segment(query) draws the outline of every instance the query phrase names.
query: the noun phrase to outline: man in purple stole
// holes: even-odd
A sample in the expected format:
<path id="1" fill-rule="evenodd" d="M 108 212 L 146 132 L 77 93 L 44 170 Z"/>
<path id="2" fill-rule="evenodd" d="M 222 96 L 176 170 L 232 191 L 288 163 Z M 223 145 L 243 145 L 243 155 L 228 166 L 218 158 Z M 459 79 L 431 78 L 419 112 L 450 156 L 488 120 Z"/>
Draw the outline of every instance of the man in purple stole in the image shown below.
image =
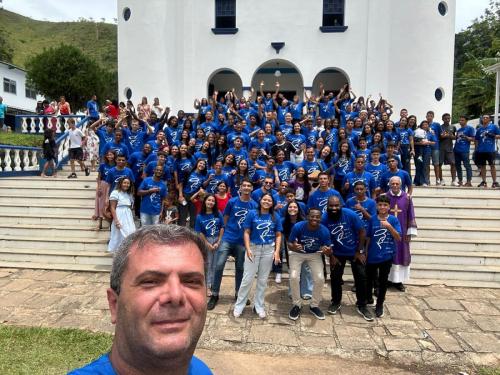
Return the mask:
<path id="1" fill-rule="evenodd" d="M 394 257 L 389 277 L 389 281 L 393 283 L 396 288 L 401 291 L 406 291 L 403 282 L 409 281 L 411 256 L 410 251 L 410 243 L 412 236 L 417 236 L 417 225 L 415 220 L 415 216 L 413 202 L 411 196 L 406 193 L 401 189 L 402 182 L 399 176 L 394 176 L 389 180 L 390 190 L 386 193 L 390 200 L 390 214 L 396 216 L 400 222 L 402 234 L 401 239 L 397 244 L 397 250 Z"/>

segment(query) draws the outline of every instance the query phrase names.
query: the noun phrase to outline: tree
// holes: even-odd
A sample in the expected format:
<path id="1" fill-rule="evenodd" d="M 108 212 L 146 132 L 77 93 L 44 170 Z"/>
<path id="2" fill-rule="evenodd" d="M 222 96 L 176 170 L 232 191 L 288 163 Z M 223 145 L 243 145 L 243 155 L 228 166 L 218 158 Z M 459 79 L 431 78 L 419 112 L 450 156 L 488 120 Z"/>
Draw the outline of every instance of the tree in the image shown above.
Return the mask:
<path id="1" fill-rule="evenodd" d="M 8 42 L 8 36 L 6 32 L 3 28 L 0 28 L 0 61 L 2 61 L 12 63 L 13 57 L 13 50 Z"/>
<path id="2" fill-rule="evenodd" d="M 453 107 L 453 117 L 456 121 L 460 115 L 464 114 L 470 117 L 478 117 L 484 113 L 494 112 L 495 75 L 485 73 L 484 68 L 498 62 L 500 57 L 500 2 L 491 0 L 489 5 L 484 14 L 465 30 L 456 35 L 455 48 L 454 102 Z"/>
<path id="3" fill-rule="evenodd" d="M 79 49 L 73 46 L 61 44 L 59 47 L 46 49 L 41 53 L 30 58 L 26 65 L 28 72 L 27 77 L 31 84 L 41 93 L 47 97 L 54 98 L 58 98 L 63 94 L 71 105 L 73 110 L 83 109 L 87 100 L 95 93 L 101 102 L 105 99 L 114 99 L 117 95 L 117 83 L 113 73 L 103 69 L 94 61 L 88 57 Z"/>

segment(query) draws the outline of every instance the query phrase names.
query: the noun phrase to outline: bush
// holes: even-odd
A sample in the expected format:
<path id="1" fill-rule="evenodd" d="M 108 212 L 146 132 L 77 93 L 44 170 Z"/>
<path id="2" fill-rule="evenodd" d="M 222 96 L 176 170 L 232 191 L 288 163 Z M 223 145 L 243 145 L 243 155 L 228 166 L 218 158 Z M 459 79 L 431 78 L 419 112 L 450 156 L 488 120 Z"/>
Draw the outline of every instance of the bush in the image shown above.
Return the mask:
<path id="1" fill-rule="evenodd" d="M 14 133 L 0 132 L 0 145 L 12 145 L 16 146 L 37 147 L 41 147 L 43 142 L 43 135 L 35 135 Z"/>

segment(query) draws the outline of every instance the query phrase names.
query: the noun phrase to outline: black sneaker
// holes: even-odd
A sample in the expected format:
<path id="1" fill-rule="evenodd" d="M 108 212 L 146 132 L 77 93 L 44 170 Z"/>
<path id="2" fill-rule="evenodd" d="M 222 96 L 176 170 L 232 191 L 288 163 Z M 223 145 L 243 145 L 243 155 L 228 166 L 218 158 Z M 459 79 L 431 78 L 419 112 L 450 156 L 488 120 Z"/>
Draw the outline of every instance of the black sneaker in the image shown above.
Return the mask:
<path id="1" fill-rule="evenodd" d="M 351 291 L 355 293 L 356 291 L 356 287 L 354 284 L 351 289 Z"/>
<path id="2" fill-rule="evenodd" d="M 289 314 L 289 319 L 294 320 L 294 321 L 298 319 L 300 315 L 301 307 L 294 305 L 290 311 Z"/>
<path id="3" fill-rule="evenodd" d="M 213 310 L 215 307 L 220 297 L 212 295 L 209 300 L 207 304 L 207 310 Z"/>
<path id="4" fill-rule="evenodd" d="M 87 167 L 85 167 L 85 175 L 88 176 L 90 175 L 90 169 Z"/>
<path id="5" fill-rule="evenodd" d="M 495 181 L 495 183 L 494 181 L 491 187 L 494 188 L 499 188 L 500 187 L 499 183 Z"/>
<path id="6" fill-rule="evenodd" d="M 395 285 L 394 283 L 394 288 L 399 291 L 401 292 L 405 292 L 406 288 L 403 283 L 396 283 Z"/>
<path id="7" fill-rule="evenodd" d="M 72 174 L 68 175 L 67 179 L 68 177 L 68 179 L 77 178 L 77 177 L 76 173 L 70 173 Z"/>
<path id="8" fill-rule="evenodd" d="M 384 309 L 383 305 L 377 305 L 375 309 L 375 313 L 377 318 L 382 318 L 384 315 Z"/>
<path id="9" fill-rule="evenodd" d="M 316 318 L 320 320 L 324 320 L 325 319 L 325 315 L 324 314 L 319 308 L 320 307 L 310 307 L 310 311 Z"/>
<path id="10" fill-rule="evenodd" d="M 340 310 L 341 306 L 341 304 L 339 304 L 331 303 L 329 307 L 328 308 L 327 312 L 330 314 L 334 315 Z"/>
<path id="11" fill-rule="evenodd" d="M 374 320 L 373 316 L 366 306 L 359 306 L 357 307 L 357 311 L 365 320 L 369 321 L 373 321 Z"/>
<path id="12" fill-rule="evenodd" d="M 487 187 L 487 185 L 486 181 L 482 181 L 478 186 L 479 187 Z"/>
<path id="13" fill-rule="evenodd" d="M 373 298 L 367 300 L 367 305 L 370 306 L 374 306 L 375 304 L 375 302 Z"/>

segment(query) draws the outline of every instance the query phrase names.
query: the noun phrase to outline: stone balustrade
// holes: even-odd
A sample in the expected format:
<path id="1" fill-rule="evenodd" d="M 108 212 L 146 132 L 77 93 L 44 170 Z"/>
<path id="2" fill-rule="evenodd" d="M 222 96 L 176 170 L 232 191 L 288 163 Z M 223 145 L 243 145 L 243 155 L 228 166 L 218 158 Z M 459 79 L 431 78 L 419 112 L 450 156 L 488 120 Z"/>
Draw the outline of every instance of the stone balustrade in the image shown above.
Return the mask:
<path id="1" fill-rule="evenodd" d="M 22 172 L 37 171 L 39 168 L 39 159 L 42 158 L 42 148 L 18 146 L 0 145 L 0 172 Z"/>
<path id="2" fill-rule="evenodd" d="M 64 133 L 64 131 L 68 129 L 67 123 L 69 119 L 74 119 L 78 123 L 86 117 L 82 115 L 54 116 L 25 115 L 16 115 L 16 131 L 25 134 L 43 134 L 44 129 L 48 127 L 52 128 L 58 134 Z"/>

